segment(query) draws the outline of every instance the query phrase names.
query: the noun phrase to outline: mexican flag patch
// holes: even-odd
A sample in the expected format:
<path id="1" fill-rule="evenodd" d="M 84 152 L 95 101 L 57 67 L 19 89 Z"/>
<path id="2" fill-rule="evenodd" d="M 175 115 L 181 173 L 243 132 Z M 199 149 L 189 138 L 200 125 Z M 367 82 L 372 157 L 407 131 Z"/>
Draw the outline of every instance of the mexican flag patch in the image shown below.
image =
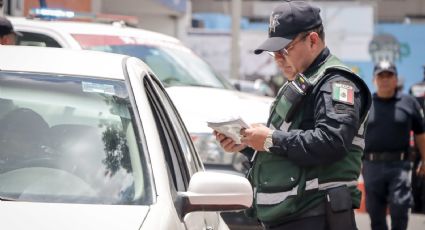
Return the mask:
<path id="1" fill-rule="evenodd" d="M 352 86 L 342 83 L 338 82 L 334 82 L 332 85 L 332 98 L 333 100 L 351 105 L 354 105 L 354 89 Z"/>

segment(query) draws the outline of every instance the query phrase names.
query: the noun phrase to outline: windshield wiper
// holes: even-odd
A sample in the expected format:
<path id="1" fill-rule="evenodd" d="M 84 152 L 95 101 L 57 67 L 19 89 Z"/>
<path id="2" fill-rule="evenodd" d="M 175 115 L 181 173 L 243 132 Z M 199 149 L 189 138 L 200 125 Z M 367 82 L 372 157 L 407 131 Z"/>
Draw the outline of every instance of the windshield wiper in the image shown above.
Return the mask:
<path id="1" fill-rule="evenodd" d="M 1 196 L 0 196 L 0 201 L 15 201 L 17 200 L 12 198 Z"/>

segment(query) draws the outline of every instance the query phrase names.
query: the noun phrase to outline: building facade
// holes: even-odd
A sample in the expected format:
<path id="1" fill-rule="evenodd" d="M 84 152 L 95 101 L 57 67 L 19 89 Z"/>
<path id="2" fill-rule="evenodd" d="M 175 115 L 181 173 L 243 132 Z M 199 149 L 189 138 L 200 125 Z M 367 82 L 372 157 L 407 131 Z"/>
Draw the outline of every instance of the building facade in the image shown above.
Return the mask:
<path id="1" fill-rule="evenodd" d="M 425 22 L 425 0 L 310 0 L 310 2 L 315 2 L 320 3 L 327 2 L 331 3 L 344 2 L 354 3 L 354 2 L 374 4 L 376 9 L 376 18 L 377 22 L 391 23 L 412 22 Z M 203 0 L 201 1 L 193 1 L 192 6 L 192 12 L 196 13 L 199 12 L 208 12 L 231 13 L 231 0 Z M 259 0 L 255 1 L 249 0 L 243 0 L 242 9 L 242 16 L 248 17 L 252 20 L 260 20 L 264 19 L 263 8 L 275 3 L 280 1 L 265 1 Z"/>

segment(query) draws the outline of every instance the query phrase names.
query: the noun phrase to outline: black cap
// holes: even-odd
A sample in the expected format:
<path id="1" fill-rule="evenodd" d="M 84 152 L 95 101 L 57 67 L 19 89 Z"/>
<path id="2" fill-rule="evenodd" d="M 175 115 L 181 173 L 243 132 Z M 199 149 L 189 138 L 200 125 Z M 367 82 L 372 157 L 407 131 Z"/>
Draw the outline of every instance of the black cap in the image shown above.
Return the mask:
<path id="1" fill-rule="evenodd" d="M 21 36 L 22 34 L 14 30 L 12 23 L 6 18 L 2 17 L 0 17 L 0 36 L 2 36 L 13 33 L 18 36 Z"/>
<path id="2" fill-rule="evenodd" d="M 392 63 L 388 61 L 381 61 L 377 63 L 374 68 L 374 74 L 375 76 L 383 72 L 390 72 L 397 76 L 397 71 L 396 66 Z"/>
<path id="3" fill-rule="evenodd" d="M 320 15 L 320 9 L 304 1 L 289 1 L 281 4 L 274 9 L 270 17 L 269 32 L 269 38 L 254 51 L 255 54 L 259 54 L 265 51 L 275 52 L 287 46 L 298 34 L 318 27 L 323 24 Z"/>

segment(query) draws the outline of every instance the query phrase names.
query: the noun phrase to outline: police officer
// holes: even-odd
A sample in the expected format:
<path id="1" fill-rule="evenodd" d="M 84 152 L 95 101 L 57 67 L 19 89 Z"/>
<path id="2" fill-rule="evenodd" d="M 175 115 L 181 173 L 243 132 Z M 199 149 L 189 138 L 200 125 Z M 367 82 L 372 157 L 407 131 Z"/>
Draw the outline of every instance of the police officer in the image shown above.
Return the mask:
<path id="1" fill-rule="evenodd" d="M 364 145 L 363 126 L 371 100 L 371 96 L 367 86 L 361 79 L 332 54 L 325 44 L 322 21 L 319 13 L 320 9 L 304 1 L 284 2 L 275 8 L 271 14 L 268 34 L 269 38 L 255 50 L 256 55 L 265 52 L 270 53 L 288 81 L 282 86 L 272 106 L 267 126 L 260 124 L 254 124 L 249 128 L 241 131 L 241 144 L 237 144 L 231 139 L 219 133 L 215 133 L 217 139 L 225 150 L 231 152 L 239 151 L 252 158 L 252 167 L 248 176 L 254 189 L 254 203 L 249 213 L 258 219 L 266 229 L 356 229 L 353 208 L 359 207 L 361 194 L 356 185 L 360 170 Z"/>
<path id="2" fill-rule="evenodd" d="M 414 203 L 412 210 L 413 213 L 421 213 L 425 214 L 425 176 L 421 172 L 423 167 L 425 167 L 425 158 L 422 158 L 417 148 L 413 148 L 414 150 L 414 154 L 413 158 L 414 164 L 413 168 L 416 169 L 416 173 L 412 173 L 412 192 Z M 421 66 L 423 67 L 423 79 L 419 82 L 411 86 L 409 93 L 417 99 L 419 103 L 422 107 L 422 109 L 425 109 L 425 66 Z"/>
<path id="3" fill-rule="evenodd" d="M 15 45 L 16 43 L 17 36 L 21 36 L 22 34 L 14 30 L 13 26 L 9 20 L 7 18 L 3 17 L 0 16 L 0 44 L 3 45 Z"/>
<path id="4" fill-rule="evenodd" d="M 425 147 L 425 138 L 424 115 L 422 109 L 414 97 L 397 92 L 397 70 L 394 64 L 387 61 L 381 61 L 374 67 L 374 83 L 377 90 L 373 96 L 373 100 L 368 119 L 368 127 L 366 133 L 366 143 L 363 170 L 366 194 L 366 207 L 371 219 L 371 226 L 373 230 L 384 230 L 388 229 L 386 221 L 387 206 L 389 206 L 392 228 L 398 230 L 406 229 L 408 222 L 408 211 L 411 204 L 411 164 L 409 154 L 409 144 L 410 132 L 412 129 L 415 134 L 419 150 L 424 153 Z"/>

